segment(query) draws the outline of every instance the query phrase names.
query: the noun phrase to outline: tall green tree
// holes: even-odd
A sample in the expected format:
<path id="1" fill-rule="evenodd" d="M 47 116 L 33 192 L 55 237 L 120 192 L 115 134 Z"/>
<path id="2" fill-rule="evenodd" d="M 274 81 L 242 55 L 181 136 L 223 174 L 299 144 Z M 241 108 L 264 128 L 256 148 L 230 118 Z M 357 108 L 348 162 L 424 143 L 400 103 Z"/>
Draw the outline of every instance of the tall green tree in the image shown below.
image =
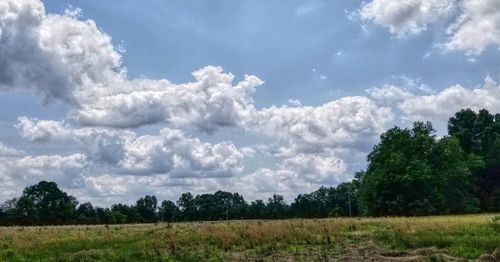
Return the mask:
<path id="1" fill-rule="evenodd" d="M 185 192 L 187 193 L 183 193 L 177 202 L 177 206 L 178 206 L 181 212 L 182 218 L 185 220 L 195 220 L 195 217 L 197 210 L 195 203 L 195 201 L 193 195 L 189 192 Z"/>
<path id="2" fill-rule="evenodd" d="M 267 212 L 268 218 L 277 219 L 285 218 L 289 216 L 289 207 L 285 201 L 283 195 L 273 194 L 274 195 L 270 198 L 269 198 L 266 207 L 267 205 Z"/>
<path id="3" fill-rule="evenodd" d="M 78 203 L 76 199 L 59 189 L 55 182 L 40 181 L 38 184 L 30 186 L 24 189 L 22 196 L 18 199 L 17 206 L 18 211 L 21 217 L 21 220 L 28 224 L 34 223 L 39 224 L 61 224 L 71 222 L 75 217 L 75 209 Z"/>
<path id="4" fill-rule="evenodd" d="M 395 127 L 382 134 L 380 142 L 368 156 L 368 170 L 363 174 L 358 192 L 360 207 L 364 215 L 418 215 L 457 212 L 477 211 L 477 202 L 471 192 L 473 190 L 471 172 L 471 165 L 456 139 L 450 138 L 437 139 L 431 123 L 415 122 L 412 129 L 403 129 Z"/>
<path id="5" fill-rule="evenodd" d="M 481 200 L 481 205 L 483 210 L 492 211 L 496 211 L 500 210 L 500 183 L 500 113 L 494 116 L 484 109 L 481 110 L 477 113 L 470 109 L 465 109 L 458 112 L 448 120 L 448 132 L 450 136 L 456 137 L 459 141 L 461 146 L 471 159 L 475 159 L 477 164 L 473 172 L 478 189 L 478 194 Z"/>
<path id="6" fill-rule="evenodd" d="M 162 221 L 166 221 L 170 222 L 175 220 L 179 214 L 179 209 L 175 204 L 175 203 L 169 200 L 165 200 L 161 203 L 160 210 L 160 215 L 159 215 L 162 220 Z"/>
<path id="7" fill-rule="evenodd" d="M 157 221 L 157 200 L 156 196 L 145 195 L 147 196 L 138 199 L 136 203 L 136 208 L 139 215 L 143 222 L 153 222 Z"/>
<path id="8" fill-rule="evenodd" d="M 93 224 L 97 223 L 97 214 L 93 206 L 90 202 L 88 202 L 80 204 L 76 210 L 75 214 L 78 221 L 78 223 L 89 224 Z"/>

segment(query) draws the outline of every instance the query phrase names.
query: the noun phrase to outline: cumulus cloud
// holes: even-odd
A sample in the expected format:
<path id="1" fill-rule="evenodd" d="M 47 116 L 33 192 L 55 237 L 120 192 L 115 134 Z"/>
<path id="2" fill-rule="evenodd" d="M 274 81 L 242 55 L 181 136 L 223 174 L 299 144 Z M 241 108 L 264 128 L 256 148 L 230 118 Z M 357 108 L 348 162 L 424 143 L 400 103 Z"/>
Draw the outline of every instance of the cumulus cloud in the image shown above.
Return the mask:
<path id="1" fill-rule="evenodd" d="M 212 132 L 219 127 L 232 126 L 238 126 L 253 113 L 254 108 L 251 96 L 257 87 L 264 82 L 254 76 L 246 75 L 242 81 L 233 86 L 234 75 L 223 73 L 222 68 L 218 67 L 208 66 L 193 73 L 196 82 L 175 85 L 165 80 L 156 81 L 150 80 L 139 80 L 130 82 L 125 84 L 132 84 L 136 87 L 131 91 L 122 90 L 99 97 L 92 103 L 85 104 L 76 112 L 75 117 L 81 124 L 88 125 L 122 127 L 135 127 L 147 124 L 163 122 L 175 127 L 190 126 L 206 132 Z"/>
<path id="2" fill-rule="evenodd" d="M 437 45 L 447 51 L 462 51 L 469 55 L 479 55 L 489 46 L 500 46 L 500 2 L 496 0 L 408 0 L 402 1 L 380 0 L 373 0 L 363 4 L 358 12 L 362 20 L 372 22 L 388 29 L 393 35 L 402 36 L 416 34 L 426 30 L 430 24 L 447 17 L 448 15 L 458 13 L 453 22 L 447 27 L 446 32 L 448 36 L 446 40 Z"/>
<path id="3" fill-rule="evenodd" d="M 59 141 L 68 139 L 78 141 L 92 160 L 105 162 L 121 169 L 117 171 L 146 175 L 169 173 L 171 176 L 186 177 L 194 176 L 199 177 L 222 176 L 231 176 L 242 171 L 243 167 L 242 163 L 243 153 L 230 142 L 225 142 L 213 144 L 201 142 L 198 138 L 188 136 L 180 130 L 167 128 L 160 130 L 158 135 L 151 135 L 137 136 L 135 132 L 96 127 L 72 128 L 64 123 L 56 121 L 32 119 L 25 117 L 20 117 L 17 126 L 22 136 L 32 141 Z M 247 148 L 246 153 L 250 153 Z"/>
<path id="4" fill-rule="evenodd" d="M 81 125 L 106 126 L 125 128 L 163 122 L 173 126 L 192 125 L 203 131 L 210 132 L 221 126 L 235 126 L 253 110 L 251 98 L 255 88 L 264 82 L 253 76 L 245 76 L 242 81 L 233 86 L 234 75 L 221 72 L 223 68 L 210 66 L 194 72 L 195 82 L 177 85 L 171 83 L 167 80 L 130 79 L 121 63 L 122 59 L 121 55 L 114 47 L 109 36 L 101 31 L 92 20 L 80 20 L 75 12 L 67 12 L 61 15 L 46 14 L 43 4 L 36 0 L 8 1 L 0 4 L 0 90 L 18 88 L 31 89 L 42 95 L 46 100 L 57 99 L 67 102 L 75 106 L 74 117 Z"/>
<path id="5" fill-rule="evenodd" d="M 385 126 L 393 117 L 391 110 L 389 108 L 377 106 L 374 101 L 366 97 L 345 97 L 317 107 L 306 106 L 298 107 L 283 106 L 279 107 L 275 106 L 258 111 L 250 123 L 251 128 L 269 136 L 276 136 L 291 143 L 292 147 L 298 152 L 322 152 L 327 148 L 365 148 L 373 143 Z"/>
<path id="6" fill-rule="evenodd" d="M 119 68 L 121 61 L 121 57 L 114 49 L 111 43 L 111 38 L 99 30 L 92 20 L 80 21 L 71 12 L 61 15 L 47 15 L 41 1 L 35 0 L 11 0 L 0 3 L 0 58 L 0 89 L 9 89 L 18 88 L 31 89 L 42 95 L 46 100 L 55 99 L 71 102 L 78 100 L 76 93 L 81 92 L 89 86 L 97 87 L 120 75 Z"/>
<path id="7" fill-rule="evenodd" d="M 263 167 L 253 167 L 277 179 L 268 183 L 285 185 L 293 192 L 299 186 L 289 181 L 320 183 L 336 183 L 343 180 L 348 164 L 333 151 L 351 149 L 358 152 L 368 149 L 392 118 L 390 108 L 377 106 L 373 100 L 365 97 L 347 97 L 318 106 L 302 106 L 298 100 L 289 100 L 292 105 L 259 109 L 255 107 L 252 97 L 256 89 L 264 82 L 255 76 L 246 75 L 236 84 L 234 75 L 224 72 L 221 67 L 209 66 L 193 72 L 193 82 L 175 84 L 165 79 L 131 79 L 122 65 L 122 57 L 111 42 L 111 38 L 100 30 L 93 21 L 81 19 L 77 11 L 58 15 L 46 13 L 40 1 L 25 0 L 1 6 L 0 17 L 3 42 L 0 47 L 5 56 L 1 56 L 0 84 L 4 89 L 23 88 L 35 90 L 48 100 L 57 99 L 67 102 L 72 106 L 67 118 L 59 121 L 20 117 L 16 126 L 22 138 L 35 143 L 77 142 L 93 170 L 83 174 L 83 184 L 92 189 L 94 193 L 109 189 L 115 195 L 122 194 L 139 182 L 145 185 L 188 184 L 208 188 L 227 185 L 222 180 L 238 184 L 238 178 L 244 177 L 245 159 L 256 157 L 258 148 L 249 147 L 239 148 L 231 142 L 206 143 L 195 136 L 200 132 L 212 134 L 223 127 L 238 128 L 276 140 L 280 148 L 266 157 L 278 157 L 281 161 L 275 171 L 264 171 Z M 161 123 L 161 129 L 156 135 L 138 135 L 132 128 Z M 256 174 L 242 180 L 257 186 L 259 182 Z M 33 51 L 29 56 L 22 53 L 23 47 Z M 14 79 L 6 79 L 13 71 L 17 72 Z"/>
<path id="8" fill-rule="evenodd" d="M 65 138 L 69 136 L 71 132 L 64 124 L 63 122 L 50 120 L 39 120 L 35 118 L 30 118 L 23 116 L 18 118 L 18 123 L 14 126 L 20 131 L 20 135 L 24 138 L 32 142 L 45 142 L 51 139 L 55 136 L 58 136 L 58 138 Z"/>
<path id="9" fill-rule="evenodd" d="M 477 55 L 483 52 L 488 46 L 493 45 L 500 46 L 500 2 L 496 0 L 469 0 L 461 2 L 461 7 L 462 13 L 458 18 L 448 29 L 449 38 L 444 45 L 445 48 L 452 51 L 464 51 L 470 55 Z"/>
<path id="10" fill-rule="evenodd" d="M 413 120 L 431 120 L 434 122 L 446 122 L 450 116 L 461 109 L 466 108 L 470 108 L 474 110 L 478 110 L 485 108 L 493 112 L 500 112 L 500 86 L 491 77 L 487 77 L 483 85 L 475 88 L 467 88 L 460 85 L 456 85 L 448 87 L 437 93 L 432 95 L 428 95 L 411 97 L 402 101 L 399 106 L 405 116 Z"/>
<path id="11" fill-rule="evenodd" d="M 391 33 L 401 36 L 416 34 L 426 30 L 429 24 L 450 13 L 453 9 L 455 0 L 406 0 L 402 1 L 382 0 L 373 0 L 363 4 L 359 11 L 361 18 L 366 21 L 371 21 L 381 26 L 388 28 Z"/>
<path id="12" fill-rule="evenodd" d="M 394 76 L 395 83 L 385 84 L 384 85 L 367 89 L 366 92 L 368 96 L 375 100 L 377 103 L 392 107 L 394 107 L 399 103 L 404 101 L 418 96 L 431 95 L 436 92 L 431 88 L 425 84 L 421 83 L 420 79 L 414 79 L 404 76 Z"/>
<path id="13" fill-rule="evenodd" d="M 12 197 L 19 194 L 19 190 L 23 187 L 33 184 L 33 181 L 47 180 L 54 181 L 66 188 L 80 188 L 82 185 L 82 175 L 87 164 L 85 155 L 78 153 L 66 156 L 56 155 L 24 156 L 0 156 L 0 190 L 7 192 L 4 197 Z"/>
<path id="14" fill-rule="evenodd" d="M 378 87 L 368 89 L 367 92 L 378 104 L 391 106 L 393 112 L 398 113 L 403 123 L 414 121 L 431 121 L 440 132 L 445 133 L 445 125 L 450 117 L 463 108 L 470 108 L 477 111 L 484 108 L 494 113 L 500 112 L 500 86 L 492 77 L 487 76 L 481 85 L 474 87 L 466 87 L 458 84 L 447 87 L 438 92 L 434 91 L 425 85 L 404 85 L 388 84 Z"/>
<path id="15" fill-rule="evenodd" d="M 299 154 L 284 160 L 282 164 L 280 164 L 281 169 L 290 172 L 294 172 L 303 180 L 310 182 L 326 184 L 338 184 L 345 181 L 345 177 L 346 165 L 343 160 L 334 155 L 330 155 L 323 157 L 319 155 L 303 154 Z"/>
<path id="16" fill-rule="evenodd" d="M 124 159 L 120 162 L 121 166 L 128 171 L 135 172 L 140 172 L 145 174 L 158 173 L 170 173 L 172 177 L 210 177 L 231 176 L 242 171 L 243 168 L 242 163 L 243 155 L 231 142 L 224 142 L 215 144 L 203 143 L 199 139 L 191 137 L 187 137 L 179 130 L 175 130 L 166 128 L 161 130 L 159 136 L 145 136 L 139 137 L 126 146 L 126 151 Z"/>
<path id="17" fill-rule="evenodd" d="M 146 192 L 166 196 L 176 196 L 184 190 L 199 192 L 238 188 L 243 194 L 259 197 L 278 192 L 293 198 L 296 193 L 311 190 L 310 184 L 332 185 L 348 180 L 358 163 L 363 163 L 365 155 L 394 118 L 393 107 L 397 108 L 409 117 L 426 117 L 432 112 L 422 105 L 431 104 L 429 108 L 452 107 L 445 103 L 448 93 L 429 93 L 422 89 L 388 85 L 368 90 L 370 97 L 358 96 L 341 98 L 318 106 L 304 106 L 298 100 L 290 99 L 289 105 L 256 108 L 252 96 L 263 81 L 254 76 L 246 75 L 239 81 L 220 67 L 208 66 L 193 72 L 193 81 L 186 83 L 173 83 L 165 79 L 130 78 L 122 62 L 122 57 L 111 42 L 111 37 L 102 32 L 92 20 L 83 20 L 75 11 L 58 15 L 46 13 L 42 3 L 37 0 L 9 1 L 0 3 L 0 91 L 20 88 L 33 90 L 49 101 L 56 99 L 66 102 L 71 106 L 68 117 L 59 121 L 20 117 L 16 126 L 22 138 L 35 143 L 77 143 L 77 152 L 68 156 L 35 156 L 0 145 L 0 171 L 7 170 L 3 174 L 5 184 L 21 185 L 41 179 L 56 180 L 80 197 L 98 197 L 137 196 Z M 387 27 L 394 33 L 400 35 L 417 33 L 425 29 L 436 17 L 449 14 L 453 1 L 435 1 L 427 0 L 395 1 L 375 0 L 364 5 L 360 11 L 364 18 Z M 239 149 L 233 142 L 218 140 L 212 137 L 209 144 L 199 137 L 229 127 L 273 141 L 264 145 L 250 145 Z M 477 88 L 486 91 L 492 107 L 496 98 L 491 94 L 499 88 L 495 86 Z M 148 135 L 136 129 L 153 123 L 158 130 Z M 261 157 L 270 158 L 278 164 L 256 163 Z M 480 92 L 463 88 L 462 97 Z M 254 160 L 250 165 L 251 171 L 245 172 L 249 157 Z"/>

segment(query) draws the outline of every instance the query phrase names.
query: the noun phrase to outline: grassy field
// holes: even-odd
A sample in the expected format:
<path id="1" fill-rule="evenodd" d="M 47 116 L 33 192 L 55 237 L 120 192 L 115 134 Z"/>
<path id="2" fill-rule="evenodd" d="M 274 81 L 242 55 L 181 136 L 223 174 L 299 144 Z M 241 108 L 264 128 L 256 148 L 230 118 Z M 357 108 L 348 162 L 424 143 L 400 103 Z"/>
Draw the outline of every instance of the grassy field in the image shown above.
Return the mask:
<path id="1" fill-rule="evenodd" d="M 16 227 L 0 228 L 0 261 L 340 261 L 358 261 L 363 260 L 386 261 L 461 261 L 467 259 L 479 259 L 485 261 L 493 261 L 500 258 L 500 221 L 495 221 L 494 215 L 475 215 L 405 218 L 319 219 L 301 220 L 207 222 L 133 225 L 32 227 Z"/>

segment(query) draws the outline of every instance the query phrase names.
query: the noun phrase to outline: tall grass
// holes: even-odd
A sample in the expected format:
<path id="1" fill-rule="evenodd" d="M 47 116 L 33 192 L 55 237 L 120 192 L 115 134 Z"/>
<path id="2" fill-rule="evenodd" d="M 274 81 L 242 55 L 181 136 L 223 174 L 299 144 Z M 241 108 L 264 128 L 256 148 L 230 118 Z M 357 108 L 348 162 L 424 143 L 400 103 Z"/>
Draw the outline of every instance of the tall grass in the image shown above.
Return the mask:
<path id="1" fill-rule="evenodd" d="M 0 228 L 0 261 L 7 261 L 328 261 L 334 259 L 349 259 L 359 260 L 369 257 L 393 257 L 426 258 L 454 256 L 452 257 L 474 259 L 484 254 L 493 254 L 500 246 L 500 221 L 493 221 L 493 215 L 468 215 L 464 216 L 450 216 L 407 218 L 369 218 L 305 220 L 301 219 L 262 221 L 203 222 L 191 223 L 95 226 L 23 227 Z"/>

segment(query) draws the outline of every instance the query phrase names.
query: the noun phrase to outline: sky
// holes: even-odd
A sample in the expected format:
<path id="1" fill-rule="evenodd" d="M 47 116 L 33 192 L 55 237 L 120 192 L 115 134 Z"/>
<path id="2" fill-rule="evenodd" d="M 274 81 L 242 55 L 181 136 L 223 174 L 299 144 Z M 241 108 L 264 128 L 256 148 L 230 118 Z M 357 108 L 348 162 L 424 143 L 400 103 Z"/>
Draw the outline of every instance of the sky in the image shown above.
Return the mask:
<path id="1" fill-rule="evenodd" d="M 500 2 L 496 0 L 409 0 L 327 1 L 204 0 L 188 1 L 133 0 L 111 1 L 87 0 L 1 0 L 0 5 L 0 202 L 20 195 L 23 188 L 42 180 L 55 181 L 64 190 L 81 200 L 104 206 L 119 202 L 130 203 L 147 194 L 154 194 L 160 199 L 176 200 L 182 192 L 204 193 L 222 190 L 242 193 L 249 201 L 281 193 L 290 202 L 298 194 L 312 191 L 321 186 L 334 186 L 352 179 L 355 172 L 366 168 L 366 157 L 384 131 L 396 125 L 409 128 L 413 121 L 432 121 L 438 135 L 446 135 L 446 120 L 461 108 L 486 109 L 500 114 Z"/>

